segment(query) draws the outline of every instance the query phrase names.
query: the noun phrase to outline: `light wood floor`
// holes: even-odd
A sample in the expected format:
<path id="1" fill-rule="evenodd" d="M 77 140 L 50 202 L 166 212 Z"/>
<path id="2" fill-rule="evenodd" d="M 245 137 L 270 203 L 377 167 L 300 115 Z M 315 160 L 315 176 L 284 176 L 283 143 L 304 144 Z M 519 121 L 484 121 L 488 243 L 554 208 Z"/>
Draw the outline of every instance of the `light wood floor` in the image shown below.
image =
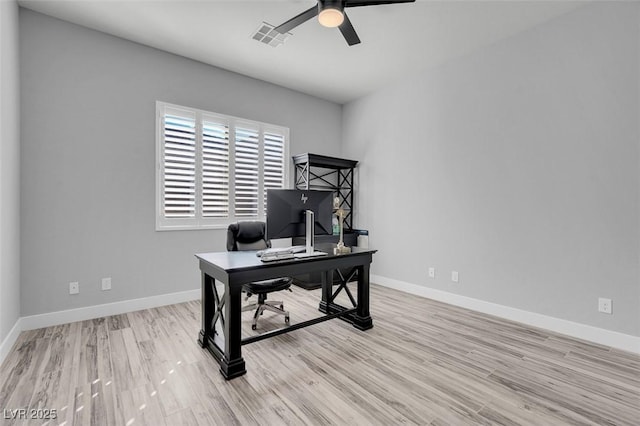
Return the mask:
<path id="1" fill-rule="evenodd" d="M 381 425 L 414 424 L 432 425 L 499 424 L 554 425 L 573 424 L 640 425 L 640 356 L 576 340 L 373 285 L 371 290 L 374 328 L 363 333 L 338 319 L 242 347 L 248 374 L 227 383 L 219 373 L 217 363 L 195 343 L 200 327 L 200 305 L 197 301 L 82 322 L 23 332 L 0 369 L 0 409 L 57 409 L 57 420 L 14 421 L 0 417 L 0 424 L 60 425 L 176 425 L 291 424 Z M 294 293 L 277 293 L 291 312 L 292 322 L 316 316 L 319 292 L 294 288 Z M 283 318 L 267 312 L 259 321 L 259 331 L 281 326 Z M 251 334 L 249 313 L 245 313 L 246 335 Z"/>

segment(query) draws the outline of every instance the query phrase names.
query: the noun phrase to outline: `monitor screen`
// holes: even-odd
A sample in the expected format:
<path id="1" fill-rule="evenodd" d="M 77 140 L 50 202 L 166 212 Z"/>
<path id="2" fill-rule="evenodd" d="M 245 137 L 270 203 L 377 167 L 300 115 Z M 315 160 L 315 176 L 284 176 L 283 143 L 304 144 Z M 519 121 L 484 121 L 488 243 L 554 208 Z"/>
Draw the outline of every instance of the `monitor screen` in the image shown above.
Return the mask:
<path id="1" fill-rule="evenodd" d="M 305 213 L 307 209 L 314 212 L 315 220 L 314 229 L 315 235 L 325 235 L 332 234 L 333 200 L 333 191 L 285 189 L 268 189 L 267 194 L 267 213 L 266 226 L 268 239 L 300 237 L 305 237 Z"/>

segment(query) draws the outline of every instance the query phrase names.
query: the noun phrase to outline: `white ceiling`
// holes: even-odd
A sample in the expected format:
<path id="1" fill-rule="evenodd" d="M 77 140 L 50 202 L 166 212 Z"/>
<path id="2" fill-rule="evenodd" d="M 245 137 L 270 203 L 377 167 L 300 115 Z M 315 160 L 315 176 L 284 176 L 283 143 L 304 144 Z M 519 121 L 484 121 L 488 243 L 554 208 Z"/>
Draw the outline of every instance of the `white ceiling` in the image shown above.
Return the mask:
<path id="1" fill-rule="evenodd" d="M 419 0 L 415 3 L 351 8 L 347 12 L 361 40 L 361 44 L 349 47 L 338 30 L 321 27 L 314 19 L 292 30 L 292 35 L 285 44 L 274 48 L 250 38 L 263 20 L 276 26 L 314 5 L 316 0 L 201 0 L 197 1 L 183 0 L 18 0 L 21 6 L 68 21 L 199 61 L 339 103 L 349 102 L 396 80 L 439 65 L 484 46 L 536 26 L 581 6 L 584 2 L 566 1 L 437 1 Z"/>

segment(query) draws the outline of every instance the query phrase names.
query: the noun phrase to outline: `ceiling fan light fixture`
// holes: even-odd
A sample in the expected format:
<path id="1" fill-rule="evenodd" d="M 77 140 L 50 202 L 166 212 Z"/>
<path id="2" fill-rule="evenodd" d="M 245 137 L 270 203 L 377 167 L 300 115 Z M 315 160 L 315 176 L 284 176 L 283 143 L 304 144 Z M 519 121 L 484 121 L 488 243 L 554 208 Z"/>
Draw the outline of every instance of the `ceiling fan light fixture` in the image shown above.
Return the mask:
<path id="1" fill-rule="evenodd" d="M 313 6 L 276 27 L 274 29 L 277 33 L 284 34 L 313 18 L 317 16 L 319 23 L 323 26 L 333 28 L 338 27 L 342 35 L 349 46 L 357 45 L 361 42 L 349 18 L 344 11 L 345 7 L 372 6 L 387 4 L 408 3 L 414 2 L 417 0 L 317 0 L 317 5 Z"/>
<path id="2" fill-rule="evenodd" d="M 331 7 L 326 7 L 320 11 L 318 15 L 318 20 L 320 24 L 326 27 L 332 28 L 340 26 L 344 21 L 344 15 L 341 9 Z"/>

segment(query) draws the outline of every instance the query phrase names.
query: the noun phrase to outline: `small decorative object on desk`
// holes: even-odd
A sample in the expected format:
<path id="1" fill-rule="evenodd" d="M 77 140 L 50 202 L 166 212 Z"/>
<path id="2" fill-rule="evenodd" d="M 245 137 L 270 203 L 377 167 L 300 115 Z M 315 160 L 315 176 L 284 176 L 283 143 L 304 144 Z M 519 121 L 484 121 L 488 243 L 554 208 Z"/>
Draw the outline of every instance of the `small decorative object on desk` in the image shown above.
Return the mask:
<path id="1" fill-rule="evenodd" d="M 354 230 L 354 231 L 357 235 L 357 247 L 362 248 L 369 248 L 368 231 L 369 230 Z"/>
<path id="2" fill-rule="evenodd" d="M 333 250 L 335 255 L 336 254 L 351 253 L 351 248 L 344 245 L 343 238 L 344 224 L 345 210 L 340 205 L 340 200 L 337 196 L 334 199 L 334 209 L 337 216 L 339 220 L 339 235 L 340 237 L 336 247 Z"/>

